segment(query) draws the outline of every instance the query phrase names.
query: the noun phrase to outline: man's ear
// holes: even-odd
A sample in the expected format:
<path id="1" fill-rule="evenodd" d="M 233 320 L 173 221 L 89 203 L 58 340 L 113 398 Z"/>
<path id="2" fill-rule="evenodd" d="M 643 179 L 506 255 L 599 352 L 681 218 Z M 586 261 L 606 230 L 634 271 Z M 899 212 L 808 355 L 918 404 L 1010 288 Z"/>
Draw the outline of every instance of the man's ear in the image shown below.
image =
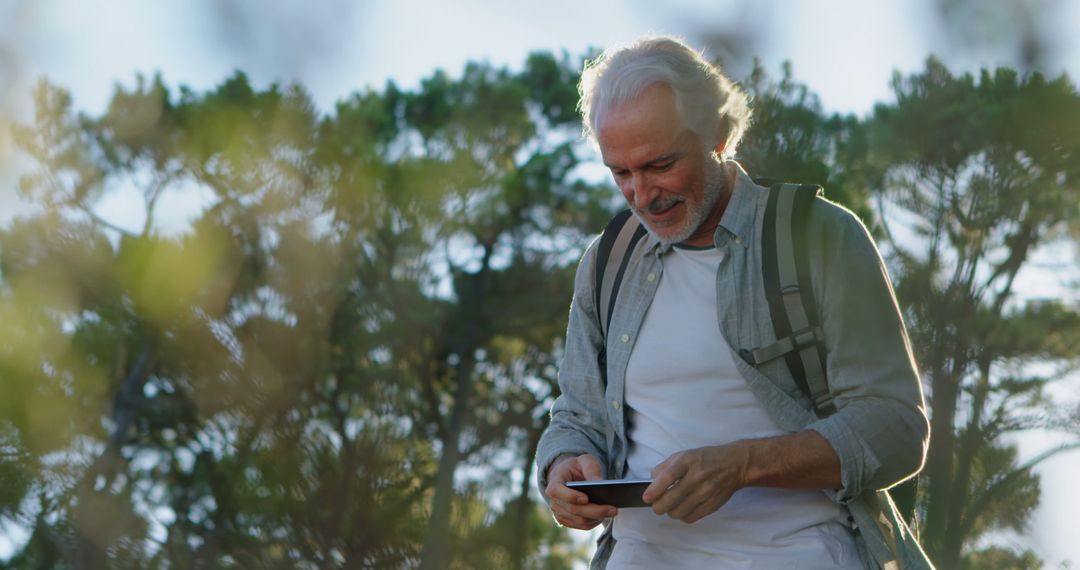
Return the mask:
<path id="1" fill-rule="evenodd" d="M 717 143 L 713 150 L 718 157 L 722 157 L 724 155 L 724 151 L 727 145 L 727 138 L 721 138 Z"/>

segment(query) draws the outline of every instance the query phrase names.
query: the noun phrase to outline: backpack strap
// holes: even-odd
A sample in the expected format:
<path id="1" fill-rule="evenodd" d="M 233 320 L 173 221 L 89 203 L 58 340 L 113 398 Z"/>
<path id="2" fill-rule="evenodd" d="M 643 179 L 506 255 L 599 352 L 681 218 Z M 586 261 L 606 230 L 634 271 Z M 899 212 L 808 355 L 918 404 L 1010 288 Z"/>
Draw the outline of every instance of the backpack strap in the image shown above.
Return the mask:
<path id="1" fill-rule="evenodd" d="M 596 258 L 594 292 L 598 323 L 605 341 L 598 355 L 601 375 L 606 385 L 606 340 L 619 289 L 629 261 L 629 254 L 647 231 L 630 209 L 626 209 L 614 216 L 607 225 L 601 236 Z"/>
<path id="2" fill-rule="evenodd" d="M 747 361 L 756 366 L 783 356 L 800 390 L 809 397 L 818 416 L 823 417 L 835 413 L 835 407 L 828 385 L 825 369 L 824 338 L 810 277 L 807 249 L 806 226 L 811 202 L 824 192 L 818 185 L 774 184 L 770 189 L 763 230 L 763 260 L 762 267 L 767 299 L 777 340 L 774 344 L 746 352 Z"/>
<path id="3" fill-rule="evenodd" d="M 825 363 L 824 339 L 809 272 L 806 227 L 810 207 L 814 199 L 824 194 L 821 186 L 778 183 L 772 180 L 754 179 L 758 185 L 770 187 L 763 231 L 763 258 L 762 267 L 767 297 L 775 333 L 779 340 L 772 345 L 752 351 L 741 351 L 747 361 L 755 366 L 783 355 L 789 369 L 802 392 L 810 398 L 817 416 L 824 417 L 835 413 L 836 409 L 828 385 Z M 899 512 L 917 537 L 919 522 L 916 512 L 919 478 L 913 477 L 887 490 Z"/>

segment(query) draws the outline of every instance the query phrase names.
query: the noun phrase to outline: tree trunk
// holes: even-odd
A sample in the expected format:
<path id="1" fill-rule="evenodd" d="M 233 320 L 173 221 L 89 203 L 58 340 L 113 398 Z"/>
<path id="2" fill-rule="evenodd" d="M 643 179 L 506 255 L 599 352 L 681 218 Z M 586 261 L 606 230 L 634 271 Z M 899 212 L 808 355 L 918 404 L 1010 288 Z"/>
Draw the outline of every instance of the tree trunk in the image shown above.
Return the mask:
<path id="1" fill-rule="evenodd" d="M 940 365 L 933 368 L 932 376 L 932 389 L 931 440 L 927 462 L 928 488 L 927 517 L 925 531 L 921 534 L 925 539 L 925 546 L 930 556 L 940 568 L 954 568 L 943 560 L 944 537 L 948 531 L 949 523 L 948 516 L 951 502 L 950 493 L 954 470 L 953 456 L 955 435 L 953 429 L 957 400 L 957 391 L 956 380 L 945 371 L 945 366 Z"/>
<path id="2" fill-rule="evenodd" d="M 528 549 L 530 512 L 533 507 L 533 503 L 529 497 L 529 492 L 532 486 L 533 461 L 543 429 L 530 430 L 528 444 L 523 471 L 523 477 L 518 496 L 515 501 L 514 514 L 513 535 L 511 536 L 509 548 L 512 568 L 520 570 L 524 568 L 525 560 Z"/>
<path id="3" fill-rule="evenodd" d="M 454 402 L 452 415 L 443 444 L 437 476 L 431 516 L 421 555 L 421 570 L 432 570 L 446 568 L 449 561 L 449 529 L 454 493 L 453 485 L 456 468 L 461 460 L 460 437 L 472 389 L 472 380 L 473 356 L 463 356 L 457 373 Z"/>
<path id="4" fill-rule="evenodd" d="M 113 478 L 124 460 L 121 453 L 122 447 L 127 443 L 129 427 L 134 418 L 134 405 L 142 392 L 152 367 L 152 351 L 148 341 L 143 340 L 138 354 L 122 379 L 118 390 L 114 398 L 112 414 L 113 429 L 103 451 L 87 469 L 77 487 L 78 503 L 73 512 L 75 531 L 75 569 L 80 570 L 93 570 L 106 567 L 105 549 L 109 546 L 101 543 L 101 538 L 94 536 L 97 525 L 101 524 L 98 513 L 91 512 L 101 504 L 94 495 L 108 496 Z M 105 483 L 99 492 L 96 488 L 99 477 L 105 477 Z"/>
<path id="5" fill-rule="evenodd" d="M 958 564 L 967 534 L 963 523 L 969 514 L 971 488 L 970 484 L 971 470 L 979 451 L 985 444 L 982 438 L 981 426 L 983 409 L 989 392 L 989 363 L 980 363 L 980 377 L 973 395 L 973 399 L 970 409 L 972 414 L 965 431 L 959 439 L 958 444 L 955 472 L 953 479 L 952 491 L 949 496 L 951 503 L 947 512 L 949 524 L 942 539 L 940 559 L 942 567 L 954 567 Z"/>
<path id="6" fill-rule="evenodd" d="M 457 466 L 463 458 L 460 446 L 460 439 L 470 407 L 473 385 L 473 374 L 476 362 L 476 352 L 480 344 L 480 332 L 485 313 L 484 309 L 493 244 L 485 244 L 480 269 L 475 273 L 461 273 L 456 287 L 459 300 L 459 311 L 456 316 L 458 322 L 465 325 L 455 348 L 460 360 L 455 370 L 456 380 L 451 419 L 447 427 L 438 469 L 433 504 L 426 537 L 421 553 L 421 570 L 433 570 L 446 568 L 449 562 L 449 529 L 454 493 L 454 477 Z"/>

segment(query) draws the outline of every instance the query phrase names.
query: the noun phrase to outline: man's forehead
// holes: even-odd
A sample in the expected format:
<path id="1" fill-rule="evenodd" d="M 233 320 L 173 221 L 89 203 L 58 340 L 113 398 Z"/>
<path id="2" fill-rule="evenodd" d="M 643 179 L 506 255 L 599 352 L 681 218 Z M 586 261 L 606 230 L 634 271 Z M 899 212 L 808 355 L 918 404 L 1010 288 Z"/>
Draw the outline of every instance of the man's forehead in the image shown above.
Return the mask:
<path id="1" fill-rule="evenodd" d="M 618 121 L 623 121 L 630 117 L 638 117 L 644 114 L 673 112 L 678 113 L 677 103 L 673 90 L 666 84 L 659 82 L 654 82 L 633 95 L 622 98 L 617 98 L 607 102 L 603 102 L 597 106 L 595 120 L 596 125 L 600 128 L 605 122 Z"/>
<path id="2" fill-rule="evenodd" d="M 613 107 L 603 113 L 597 125 L 597 141 L 602 150 L 612 147 L 640 146 L 645 144 L 672 145 L 688 129 L 680 114 L 666 101 L 640 98 L 625 104 Z"/>

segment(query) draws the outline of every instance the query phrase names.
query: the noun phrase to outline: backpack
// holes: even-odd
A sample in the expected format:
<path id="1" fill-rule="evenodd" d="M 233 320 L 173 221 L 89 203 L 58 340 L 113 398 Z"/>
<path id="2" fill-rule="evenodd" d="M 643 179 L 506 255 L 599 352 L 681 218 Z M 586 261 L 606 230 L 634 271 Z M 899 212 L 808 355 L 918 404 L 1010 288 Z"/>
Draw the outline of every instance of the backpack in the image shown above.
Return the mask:
<path id="1" fill-rule="evenodd" d="M 822 186 L 781 183 L 766 179 L 755 179 L 755 184 L 770 188 L 762 232 L 762 267 L 766 297 L 777 341 L 771 345 L 751 350 L 741 349 L 738 354 L 748 363 L 757 366 L 783 356 L 798 387 L 811 401 L 815 415 L 821 419 L 837 411 L 828 385 L 823 331 L 818 313 L 809 271 L 807 240 L 795 238 L 804 235 L 811 203 L 824 194 Z M 628 208 L 613 217 L 602 234 L 597 251 L 594 293 L 601 333 L 606 338 L 621 282 L 629 261 L 628 254 L 648 231 Z M 914 508 L 917 491 L 917 476 L 888 490 L 903 517 L 915 528 Z M 601 377 L 606 386 L 606 340 L 599 351 L 598 360 Z"/>

